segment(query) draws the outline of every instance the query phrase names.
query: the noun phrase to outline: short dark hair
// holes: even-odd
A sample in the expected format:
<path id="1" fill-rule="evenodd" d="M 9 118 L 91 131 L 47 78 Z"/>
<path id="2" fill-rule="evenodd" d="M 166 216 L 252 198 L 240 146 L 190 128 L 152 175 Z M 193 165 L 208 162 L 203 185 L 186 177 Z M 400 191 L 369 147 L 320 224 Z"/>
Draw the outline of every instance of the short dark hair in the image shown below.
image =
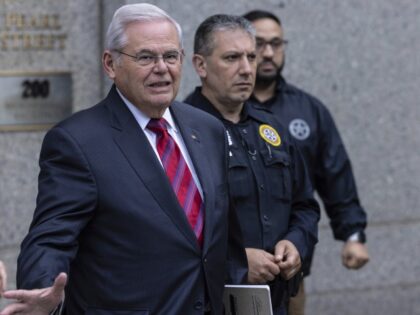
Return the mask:
<path id="1" fill-rule="evenodd" d="M 262 10 L 252 10 L 254 11 L 250 11 L 242 16 L 250 22 L 253 22 L 257 20 L 266 18 L 271 19 L 281 26 L 281 22 L 279 18 L 270 12 Z"/>
<path id="2" fill-rule="evenodd" d="M 253 38 L 255 37 L 255 29 L 249 21 L 243 17 L 235 15 L 220 14 L 216 14 L 209 17 L 202 22 L 197 29 L 195 34 L 194 41 L 194 53 L 206 56 L 210 56 L 214 48 L 213 45 L 213 35 L 216 31 L 227 30 L 242 30 L 246 32 Z"/>

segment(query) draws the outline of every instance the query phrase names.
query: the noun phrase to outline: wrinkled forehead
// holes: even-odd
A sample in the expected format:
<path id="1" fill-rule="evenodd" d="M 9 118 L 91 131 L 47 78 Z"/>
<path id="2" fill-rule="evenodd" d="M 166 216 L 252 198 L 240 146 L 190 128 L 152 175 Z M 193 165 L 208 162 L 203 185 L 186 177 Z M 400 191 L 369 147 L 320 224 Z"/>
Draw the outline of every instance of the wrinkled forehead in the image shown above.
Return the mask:
<path id="1" fill-rule="evenodd" d="M 151 46 L 155 47 L 171 45 L 178 47 L 181 47 L 181 41 L 179 34 L 175 25 L 169 20 L 163 18 L 159 19 L 136 21 L 131 23 L 127 26 L 125 30 L 125 34 L 127 38 L 128 45 L 139 47 L 137 46 Z"/>

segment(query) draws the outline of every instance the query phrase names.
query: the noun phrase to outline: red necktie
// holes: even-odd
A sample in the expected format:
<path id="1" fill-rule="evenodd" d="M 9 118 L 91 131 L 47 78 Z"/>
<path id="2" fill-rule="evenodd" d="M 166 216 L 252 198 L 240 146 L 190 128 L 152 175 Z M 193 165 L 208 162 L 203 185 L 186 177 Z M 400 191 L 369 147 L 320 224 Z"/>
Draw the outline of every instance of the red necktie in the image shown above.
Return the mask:
<path id="1" fill-rule="evenodd" d="M 201 197 L 190 171 L 182 155 L 178 146 L 167 130 L 166 125 L 167 123 L 164 118 L 158 119 L 151 119 L 146 127 L 155 133 L 157 137 L 156 141 L 157 149 L 162 163 L 173 189 L 177 196 L 179 202 L 185 212 L 189 222 L 197 238 L 200 245 L 202 245 L 203 239 L 203 233 L 202 233 L 204 224 L 203 219 L 203 213 L 204 211 Z"/>

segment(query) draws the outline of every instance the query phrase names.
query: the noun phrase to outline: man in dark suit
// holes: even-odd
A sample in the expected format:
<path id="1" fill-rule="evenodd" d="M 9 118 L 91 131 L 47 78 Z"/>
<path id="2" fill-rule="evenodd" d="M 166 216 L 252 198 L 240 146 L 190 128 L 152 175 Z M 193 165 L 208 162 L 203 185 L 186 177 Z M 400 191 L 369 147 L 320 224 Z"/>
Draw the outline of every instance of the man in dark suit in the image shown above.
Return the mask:
<path id="1" fill-rule="evenodd" d="M 18 262 L 18 287 L 24 290 L 6 292 L 6 297 L 19 300 L 5 308 L 1 314 L 48 314 L 55 309 L 64 297 L 63 314 L 163 314 L 222 314 L 222 294 L 225 281 L 237 283 L 246 278 L 246 258 L 233 212 L 229 210 L 227 191 L 227 148 L 223 140 L 225 133 L 222 124 L 211 116 L 184 104 L 173 101 L 178 90 L 183 56 L 180 26 L 162 10 L 150 4 L 126 5 L 117 10 L 109 27 L 103 61 L 105 71 L 115 83 L 107 97 L 96 106 L 76 114 L 50 130 L 45 137 L 40 158 L 39 192 L 35 214 L 28 234 L 22 244 L 22 249 Z"/>

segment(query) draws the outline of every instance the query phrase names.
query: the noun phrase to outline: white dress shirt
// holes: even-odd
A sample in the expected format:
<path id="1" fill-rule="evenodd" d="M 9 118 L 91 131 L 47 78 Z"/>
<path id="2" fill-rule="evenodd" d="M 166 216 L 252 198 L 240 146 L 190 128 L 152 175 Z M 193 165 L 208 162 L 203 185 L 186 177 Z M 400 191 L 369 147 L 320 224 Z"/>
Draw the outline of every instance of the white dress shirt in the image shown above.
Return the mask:
<path id="1" fill-rule="evenodd" d="M 168 125 L 168 132 L 174 140 L 178 146 L 189 168 L 193 178 L 203 200 L 204 200 L 203 195 L 202 188 L 199 181 L 190 157 L 184 142 L 180 133 L 172 117 L 170 110 L 167 108 L 164 113 L 162 117 L 167 121 Z M 156 134 L 152 131 L 147 128 L 147 124 L 148 124 L 151 118 L 146 115 L 137 107 L 124 97 L 121 92 L 117 88 L 117 91 L 123 100 L 125 104 L 133 115 L 141 129 L 150 143 L 158 159 L 163 167 L 159 154 L 157 150 L 156 139 Z"/>

